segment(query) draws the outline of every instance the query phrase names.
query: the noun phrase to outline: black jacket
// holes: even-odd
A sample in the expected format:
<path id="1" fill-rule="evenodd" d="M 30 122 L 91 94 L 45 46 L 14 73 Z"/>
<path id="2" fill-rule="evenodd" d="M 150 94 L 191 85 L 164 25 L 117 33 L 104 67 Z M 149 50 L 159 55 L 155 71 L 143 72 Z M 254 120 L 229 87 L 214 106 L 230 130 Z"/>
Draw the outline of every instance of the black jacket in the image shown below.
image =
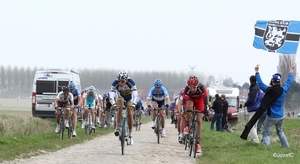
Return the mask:
<path id="1" fill-rule="evenodd" d="M 279 85 L 276 85 L 269 87 L 266 91 L 265 95 L 262 100 L 260 106 L 256 112 L 246 125 L 244 130 L 241 135 L 240 138 L 247 140 L 248 135 L 251 129 L 256 122 L 265 111 L 280 97 L 283 91 L 283 88 Z"/>
<path id="2" fill-rule="evenodd" d="M 213 103 L 212 109 L 214 109 L 214 112 L 220 114 L 222 114 L 223 113 L 223 109 L 222 104 L 223 104 L 221 99 L 219 98 L 217 98 Z"/>
<path id="3" fill-rule="evenodd" d="M 223 114 L 227 114 L 228 108 L 228 103 L 226 99 L 224 99 L 223 101 L 222 99 L 223 107 Z"/>

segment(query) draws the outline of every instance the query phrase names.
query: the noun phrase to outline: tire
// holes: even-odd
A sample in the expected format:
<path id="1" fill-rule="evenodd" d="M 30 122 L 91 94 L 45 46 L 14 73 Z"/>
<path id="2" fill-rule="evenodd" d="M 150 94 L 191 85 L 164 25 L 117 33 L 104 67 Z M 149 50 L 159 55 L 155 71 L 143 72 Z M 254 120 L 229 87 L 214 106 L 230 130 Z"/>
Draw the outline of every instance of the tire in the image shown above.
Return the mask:
<path id="1" fill-rule="evenodd" d="M 157 116 L 156 123 L 156 128 L 157 140 L 158 145 L 160 142 L 160 116 Z"/>
<path id="2" fill-rule="evenodd" d="M 121 143 L 121 147 L 122 155 L 124 155 L 125 143 L 125 118 L 124 120 L 123 118 L 122 123 L 121 129 L 122 127 L 121 131 L 121 135 L 120 137 Z"/>
<path id="3" fill-rule="evenodd" d="M 194 135 L 195 137 L 193 139 L 193 151 L 194 155 L 193 153 L 194 158 L 196 158 L 196 153 L 197 155 L 196 149 L 197 145 L 198 135 L 197 130 L 198 132 L 197 128 L 198 130 L 197 125 L 197 123 L 195 123 L 194 130 L 193 131 L 195 132 L 192 132 L 196 135 Z"/>
<path id="4" fill-rule="evenodd" d="M 193 149 L 194 141 L 195 136 L 194 125 L 192 125 L 190 130 L 192 130 L 192 138 L 189 138 L 189 156 L 193 155 L 192 154 Z"/>
<path id="5" fill-rule="evenodd" d="M 63 140 L 65 127 L 64 122 L 65 120 L 63 115 L 60 120 L 60 139 Z"/>
<path id="6" fill-rule="evenodd" d="M 69 121 L 68 135 L 68 138 L 71 139 L 72 139 L 73 126 L 72 119 L 73 121 L 71 114 L 70 117 L 68 121 Z"/>

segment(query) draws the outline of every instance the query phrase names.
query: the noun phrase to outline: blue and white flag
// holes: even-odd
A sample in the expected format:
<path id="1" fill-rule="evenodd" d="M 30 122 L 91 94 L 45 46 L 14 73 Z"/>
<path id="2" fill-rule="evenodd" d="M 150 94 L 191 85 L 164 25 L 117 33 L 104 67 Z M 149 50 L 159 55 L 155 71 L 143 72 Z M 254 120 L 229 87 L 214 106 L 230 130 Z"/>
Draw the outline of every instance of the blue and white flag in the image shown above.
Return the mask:
<path id="1" fill-rule="evenodd" d="M 286 54 L 296 54 L 298 46 L 300 33 L 300 21 L 296 21 L 276 20 L 271 20 L 267 21 L 263 20 L 258 20 L 255 25 L 255 34 L 253 46 L 258 49 L 262 49 L 266 51 L 271 52 Z"/>

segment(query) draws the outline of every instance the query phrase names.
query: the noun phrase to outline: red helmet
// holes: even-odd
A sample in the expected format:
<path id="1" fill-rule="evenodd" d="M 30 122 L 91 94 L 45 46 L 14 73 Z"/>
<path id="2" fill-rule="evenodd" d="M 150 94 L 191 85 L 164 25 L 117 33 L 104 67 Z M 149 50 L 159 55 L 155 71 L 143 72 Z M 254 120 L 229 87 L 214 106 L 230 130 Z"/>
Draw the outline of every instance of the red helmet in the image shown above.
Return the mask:
<path id="1" fill-rule="evenodd" d="M 191 76 L 188 80 L 187 82 L 188 86 L 196 86 L 198 84 L 198 80 L 196 76 Z"/>

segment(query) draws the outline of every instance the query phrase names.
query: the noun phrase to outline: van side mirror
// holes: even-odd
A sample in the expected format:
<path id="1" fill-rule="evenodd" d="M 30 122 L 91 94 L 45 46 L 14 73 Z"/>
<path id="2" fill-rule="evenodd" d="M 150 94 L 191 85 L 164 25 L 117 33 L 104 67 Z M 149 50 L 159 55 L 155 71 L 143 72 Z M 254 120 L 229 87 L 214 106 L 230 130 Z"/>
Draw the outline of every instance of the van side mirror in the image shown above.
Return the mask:
<path id="1" fill-rule="evenodd" d="M 239 108 L 242 108 L 243 106 L 244 105 L 240 104 Z"/>

